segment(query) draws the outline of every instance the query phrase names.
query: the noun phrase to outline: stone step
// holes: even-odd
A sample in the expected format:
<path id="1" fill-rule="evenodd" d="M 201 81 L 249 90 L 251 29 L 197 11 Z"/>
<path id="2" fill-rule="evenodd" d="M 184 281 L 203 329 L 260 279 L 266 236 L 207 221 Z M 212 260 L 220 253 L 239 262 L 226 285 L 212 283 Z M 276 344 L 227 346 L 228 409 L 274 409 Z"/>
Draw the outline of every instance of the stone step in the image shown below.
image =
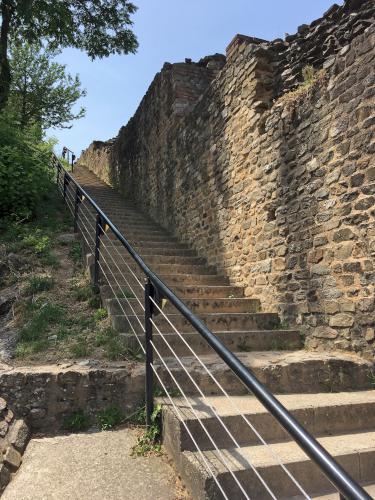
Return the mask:
<path id="1" fill-rule="evenodd" d="M 289 498 L 302 493 L 279 465 L 275 464 L 275 460 L 266 446 L 254 446 L 219 450 L 251 498 L 270 498 L 264 487 L 253 471 L 250 464 L 257 470 L 277 498 Z M 321 444 L 346 470 L 354 479 L 360 482 L 375 482 L 375 431 L 324 437 L 317 439 Z M 295 443 L 296 442 L 273 443 L 269 445 L 273 453 L 277 455 L 308 494 L 332 490 L 332 486 L 318 468 Z M 205 499 L 216 500 L 223 498 L 212 476 L 206 470 L 203 461 L 198 452 L 183 452 L 177 467 L 189 491 L 196 500 Z M 230 498 L 242 498 L 243 495 L 216 450 L 203 451 L 224 491 L 229 493 Z"/>
<path id="2" fill-rule="evenodd" d="M 252 331 L 243 331 L 215 332 L 215 334 L 227 347 L 233 351 L 268 351 L 278 349 L 296 350 L 302 348 L 302 343 L 300 333 L 296 330 L 254 330 Z M 156 360 L 159 354 L 164 357 L 169 357 L 175 354 L 179 357 L 188 356 L 192 355 L 190 348 L 198 355 L 212 354 L 213 350 L 204 338 L 197 332 L 180 334 L 182 338 L 178 335 L 170 327 L 170 331 L 162 336 L 154 329 L 153 341 L 158 352 L 154 354 Z M 133 332 L 128 334 L 122 333 L 121 336 L 128 347 L 133 350 L 139 349 L 139 343 Z M 144 335 L 137 336 L 144 343 Z M 189 347 L 184 343 L 188 343 Z"/>
<path id="3" fill-rule="evenodd" d="M 212 443 L 198 421 L 199 418 L 219 448 L 230 448 L 234 446 L 233 441 L 220 423 L 212 408 L 221 419 L 240 447 L 260 444 L 259 439 L 241 415 L 242 414 L 260 434 L 266 442 L 280 442 L 290 440 L 289 436 L 281 426 L 254 396 L 233 396 L 230 401 L 224 396 L 201 398 L 190 398 L 189 401 L 195 412 L 193 412 L 184 398 L 174 398 L 174 404 L 178 406 L 180 415 L 202 450 L 208 450 L 213 448 Z M 375 390 L 368 391 L 308 394 L 298 394 L 278 395 L 277 398 L 304 427 L 314 436 L 321 436 L 337 434 L 360 432 L 367 429 L 375 429 Z M 163 404 L 163 436 L 169 448 L 174 447 L 174 453 L 182 451 L 195 451 L 195 447 L 181 420 L 176 416 L 169 402 L 166 398 Z"/>
<path id="4" fill-rule="evenodd" d="M 222 276 L 205 274 L 206 275 L 190 274 L 161 274 L 157 276 L 165 283 L 173 289 L 176 285 L 228 285 L 228 279 Z M 127 273 L 119 273 L 114 271 L 107 276 L 111 283 L 120 286 L 130 283 L 137 284 L 133 274 Z M 135 274 L 137 274 L 137 278 L 142 281 L 145 277 L 140 272 Z M 102 284 L 108 284 L 104 276 Z"/>
<path id="5" fill-rule="evenodd" d="M 197 255 L 195 251 L 187 248 L 167 247 L 154 247 L 150 248 L 148 245 L 143 247 L 138 245 L 134 245 L 134 249 L 142 256 L 146 255 L 150 255 L 161 256 L 159 255 L 168 256 L 179 256 L 196 257 Z M 119 242 L 115 242 L 114 246 L 122 252 L 127 250 L 124 250 L 124 246 Z M 115 251 L 117 250 L 108 247 L 108 251 Z"/>
<path id="6" fill-rule="evenodd" d="M 153 232 L 148 233 L 147 231 L 143 231 L 138 233 L 132 232 L 127 233 L 120 230 L 125 238 L 129 241 L 144 241 L 159 242 L 163 245 L 166 242 L 170 242 L 178 243 L 179 241 L 174 237 L 167 234 L 164 234 L 159 231 Z M 106 235 L 109 239 L 113 240 L 117 240 L 117 236 L 111 231 L 107 231 Z M 103 238 L 106 239 L 106 237 Z"/>
<path id="7" fill-rule="evenodd" d="M 178 275 L 182 274 L 195 275 L 193 274 L 202 275 L 215 275 L 215 268 L 209 266 L 189 264 L 171 264 L 153 264 L 151 269 L 156 274 L 174 274 Z M 113 272 L 124 273 L 129 272 L 129 269 L 137 273 L 140 269 L 138 264 L 133 261 L 128 263 L 107 254 L 103 252 L 101 256 L 104 261 L 104 265 L 102 264 L 104 269 L 108 269 Z"/>
<path id="8" fill-rule="evenodd" d="M 369 389 L 373 388 L 372 376 L 373 364 L 356 355 L 339 352 L 310 352 L 302 351 L 244 352 L 236 352 L 237 356 L 272 393 L 306 393 L 331 392 Z M 201 360 L 220 382 L 225 390 L 232 395 L 245 395 L 249 392 L 223 361 L 215 354 L 199 356 Z M 196 381 L 205 395 L 222 395 L 219 389 L 196 359 L 190 356 L 179 358 L 191 375 Z M 192 395 L 197 395 L 197 391 L 191 382 L 187 380 L 186 374 L 175 358 L 165 358 L 171 371 L 186 393 Z M 159 367 L 158 371 L 162 379 L 169 388 L 175 390 L 176 386 L 164 367 L 159 362 L 155 362 Z"/>
<path id="9" fill-rule="evenodd" d="M 152 266 L 159 264 L 170 264 L 193 265 L 206 265 L 205 259 L 200 257 L 195 256 L 183 255 L 178 255 L 148 254 L 140 253 L 141 257 L 145 261 L 147 265 Z M 117 247 L 115 248 L 106 248 L 105 253 L 105 259 L 108 254 L 108 258 L 118 259 L 119 262 L 125 262 L 130 265 L 135 263 L 134 259 L 131 256 L 125 247 L 121 248 Z M 110 259 L 109 262 L 113 262 Z"/>
<path id="10" fill-rule="evenodd" d="M 273 313 L 205 313 L 198 316 L 207 326 L 212 331 L 243 331 L 260 329 L 265 330 L 277 328 L 280 322 L 278 315 Z M 139 319 L 143 323 L 143 315 L 136 316 L 131 315 L 126 316 L 122 315 L 111 315 L 112 326 L 118 331 L 123 332 L 128 332 L 132 331 L 131 324 L 137 332 L 141 332 L 140 328 Z M 179 332 L 187 332 L 191 331 L 192 327 L 188 320 L 180 314 L 168 314 L 167 318 Z M 169 323 L 165 317 L 160 314 L 153 319 L 155 324 L 162 332 L 168 332 L 171 328 Z"/>
<path id="11" fill-rule="evenodd" d="M 219 313 L 255 313 L 260 311 L 260 303 L 259 299 L 241 298 L 204 299 L 198 299 L 194 298 L 185 300 L 185 304 L 196 314 L 221 312 Z M 106 299 L 104 305 L 108 310 L 111 315 L 121 314 L 123 313 L 130 314 L 135 311 L 138 314 L 142 314 L 143 310 L 139 301 L 135 298 L 121 298 L 123 295 L 118 294 L 117 298 Z M 166 314 L 177 314 L 178 310 L 168 301 L 162 310 Z"/>
<path id="12" fill-rule="evenodd" d="M 134 248 L 141 248 L 148 249 L 148 253 L 154 253 L 154 249 L 161 249 L 165 248 L 167 249 L 188 250 L 192 251 L 190 248 L 183 244 L 176 241 L 172 241 L 168 240 L 161 242 L 161 241 L 137 240 L 133 245 L 133 241 L 129 241 Z M 119 240 L 113 240 L 113 244 L 123 246 Z"/>
<path id="13" fill-rule="evenodd" d="M 240 299 L 187 299 L 183 302 L 196 314 L 213 313 L 255 313 L 260 312 L 260 301 L 257 299 L 251 299 L 244 298 Z M 142 301 L 142 305 L 137 298 L 125 297 L 123 293 L 119 292 L 116 298 L 107 299 L 103 302 L 105 307 L 111 315 L 122 314 L 124 313 L 129 314 L 134 313 L 139 314 L 143 313 L 143 297 L 137 297 Z M 163 310 L 164 314 L 178 314 L 178 310 L 168 301 L 163 306 Z M 154 312 L 158 313 L 157 308 Z"/>
<path id="14" fill-rule="evenodd" d="M 239 298 L 243 297 L 243 288 L 228 285 L 218 286 L 213 285 L 211 286 L 207 285 L 197 286 L 191 285 L 189 286 L 174 286 L 173 291 L 177 296 L 183 299 L 202 298 L 210 299 L 227 298 Z M 122 287 L 115 285 L 111 288 L 108 284 L 101 287 L 101 296 L 105 299 L 113 297 L 114 295 L 123 296 L 123 294 L 129 292 L 126 285 Z M 140 297 L 142 294 L 136 295 Z"/>

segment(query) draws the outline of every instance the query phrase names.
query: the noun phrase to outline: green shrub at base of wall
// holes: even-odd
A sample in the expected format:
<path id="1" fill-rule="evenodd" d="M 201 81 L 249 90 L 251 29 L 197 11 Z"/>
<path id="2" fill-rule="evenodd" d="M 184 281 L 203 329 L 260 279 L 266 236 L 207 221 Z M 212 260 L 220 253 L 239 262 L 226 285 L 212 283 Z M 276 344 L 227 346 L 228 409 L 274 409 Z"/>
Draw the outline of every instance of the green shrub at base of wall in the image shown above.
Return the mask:
<path id="1" fill-rule="evenodd" d="M 48 142 L 42 142 L 36 138 L 36 134 L 29 131 L 23 132 L 4 117 L 0 117 L 0 217 L 9 216 L 17 218 L 28 218 L 33 215 L 40 199 L 50 189 L 53 172 L 49 162 L 52 149 L 52 144 Z"/>

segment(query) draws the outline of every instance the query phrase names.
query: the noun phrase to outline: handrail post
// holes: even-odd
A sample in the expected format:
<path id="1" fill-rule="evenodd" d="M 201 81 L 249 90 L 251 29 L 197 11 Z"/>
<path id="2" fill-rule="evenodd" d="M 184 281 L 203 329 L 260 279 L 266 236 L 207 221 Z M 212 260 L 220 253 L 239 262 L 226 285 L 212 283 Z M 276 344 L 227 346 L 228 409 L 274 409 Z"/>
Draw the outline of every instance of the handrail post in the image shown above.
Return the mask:
<path id="1" fill-rule="evenodd" d="M 78 217 L 79 205 L 81 202 L 82 201 L 82 197 L 78 187 L 77 185 L 76 190 L 75 199 L 74 218 L 74 232 L 77 232 L 78 230 Z"/>
<path id="2" fill-rule="evenodd" d="M 99 268 L 100 246 L 100 237 L 103 231 L 102 228 L 102 220 L 101 216 L 97 212 L 96 219 L 96 233 L 95 237 L 94 268 L 94 286 L 97 290 L 98 287 L 99 279 Z"/>
<path id="3" fill-rule="evenodd" d="M 145 353 L 146 357 L 145 364 L 146 362 L 145 371 L 145 395 L 146 417 L 146 425 L 148 429 L 152 423 L 151 419 L 154 407 L 153 402 L 153 370 L 152 368 L 153 360 L 152 333 L 152 325 L 151 321 L 153 312 L 153 305 L 150 298 L 154 296 L 154 288 L 149 278 L 147 278 L 145 285 Z"/>
<path id="4" fill-rule="evenodd" d="M 61 166 L 58 162 L 57 166 L 57 170 L 56 181 L 57 187 L 59 190 L 60 171 L 61 173 Z"/>
<path id="5" fill-rule="evenodd" d="M 64 172 L 63 185 L 63 197 L 65 201 L 66 197 L 66 190 L 68 182 L 68 179 L 67 174 L 68 173 Z"/>

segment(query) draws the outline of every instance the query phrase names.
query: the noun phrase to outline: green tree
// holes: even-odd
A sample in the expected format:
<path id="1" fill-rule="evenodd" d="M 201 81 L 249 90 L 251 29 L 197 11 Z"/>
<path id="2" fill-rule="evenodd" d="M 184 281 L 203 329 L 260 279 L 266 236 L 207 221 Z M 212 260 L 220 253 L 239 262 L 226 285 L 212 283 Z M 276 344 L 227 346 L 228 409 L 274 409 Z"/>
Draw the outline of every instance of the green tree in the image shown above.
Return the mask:
<path id="1" fill-rule="evenodd" d="M 121 54 L 134 53 L 138 45 L 134 34 L 129 27 L 133 24 L 130 16 L 136 11 L 135 5 L 126 0 L 0 0 L 1 25 L 0 30 L 0 111 L 4 108 L 9 96 L 11 81 L 11 69 L 9 61 L 9 51 L 10 39 L 15 45 L 27 42 L 32 44 L 39 43 L 42 39 L 52 49 L 67 47 L 74 47 L 85 51 L 92 59 L 105 57 L 115 53 Z"/>
<path id="2" fill-rule="evenodd" d="M 76 114 L 72 112 L 72 107 L 80 97 L 85 96 L 85 91 L 80 89 L 80 81 L 78 76 L 73 77 L 66 73 L 66 66 L 53 61 L 56 52 L 49 50 L 40 50 L 39 46 L 26 43 L 21 46 L 15 46 L 11 53 L 10 65 L 12 74 L 12 78 L 8 108 L 13 114 L 15 121 L 20 124 L 22 130 L 34 124 L 39 124 L 42 130 L 52 127 L 65 128 L 69 127 L 69 122 L 83 117 L 85 112 L 82 107 Z"/>

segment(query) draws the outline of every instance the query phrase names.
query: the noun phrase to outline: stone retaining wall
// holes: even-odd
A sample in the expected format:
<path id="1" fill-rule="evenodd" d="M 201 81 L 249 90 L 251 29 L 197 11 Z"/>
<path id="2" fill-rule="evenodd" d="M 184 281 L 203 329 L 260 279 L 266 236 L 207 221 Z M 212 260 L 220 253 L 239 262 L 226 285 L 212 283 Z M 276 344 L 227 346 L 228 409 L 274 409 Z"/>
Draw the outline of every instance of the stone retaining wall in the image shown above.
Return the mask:
<path id="1" fill-rule="evenodd" d="M 6 400 L 0 397 L 0 496 L 3 491 L 11 479 L 12 475 L 16 472 L 21 464 L 22 459 L 22 455 L 25 449 L 30 436 L 29 429 L 24 420 L 16 418 L 12 410 L 10 409 Z"/>
<path id="2" fill-rule="evenodd" d="M 0 380 L 1 394 L 9 403 L 17 416 L 25 419 L 34 433 L 51 433 L 61 430 L 65 418 L 78 410 L 82 410 L 89 416 L 94 417 L 100 411 L 112 406 L 116 406 L 126 415 L 130 414 L 140 407 L 144 399 L 144 368 L 133 368 L 129 366 L 118 366 L 114 363 L 109 367 L 96 367 L 82 366 L 78 364 L 61 366 L 21 367 L 0 371 Z"/>
<path id="3" fill-rule="evenodd" d="M 156 77 L 134 116 L 113 141 L 97 146 L 93 143 L 81 157 L 80 162 L 133 198 L 159 223 L 195 248 L 204 257 L 230 278 L 231 283 L 243 286 L 247 296 L 259 298 L 265 311 L 278 310 L 286 320 L 301 323 L 310 347 L 355 350 L 371 358 L 374 353 L 375 215 L 374 114 L 375 79 L 373 70 L 375 57 L 374 1 L 347 1 L 343 7 L 334 7 L 320 20 L 299 29 L 299 33 L 282 41 L 270 42 L 238 35 L 228 48 L 226 62 L 209 69 L 215 59 L 193 64 L 166 65 Z M 205 92 L 191 92 L 188 106 L 176 106 L 179 86 L 186 87 L 193 73 L 194 88 Z M 284 93 L 301 81 L 301 70 L 305 63 L 315 65 L 315 76 L 295 93 Z M 179 71 L 179 79 L 174 79 L 175 71 Z M 202 85 L 196 85 L 201 75 Z"/>

